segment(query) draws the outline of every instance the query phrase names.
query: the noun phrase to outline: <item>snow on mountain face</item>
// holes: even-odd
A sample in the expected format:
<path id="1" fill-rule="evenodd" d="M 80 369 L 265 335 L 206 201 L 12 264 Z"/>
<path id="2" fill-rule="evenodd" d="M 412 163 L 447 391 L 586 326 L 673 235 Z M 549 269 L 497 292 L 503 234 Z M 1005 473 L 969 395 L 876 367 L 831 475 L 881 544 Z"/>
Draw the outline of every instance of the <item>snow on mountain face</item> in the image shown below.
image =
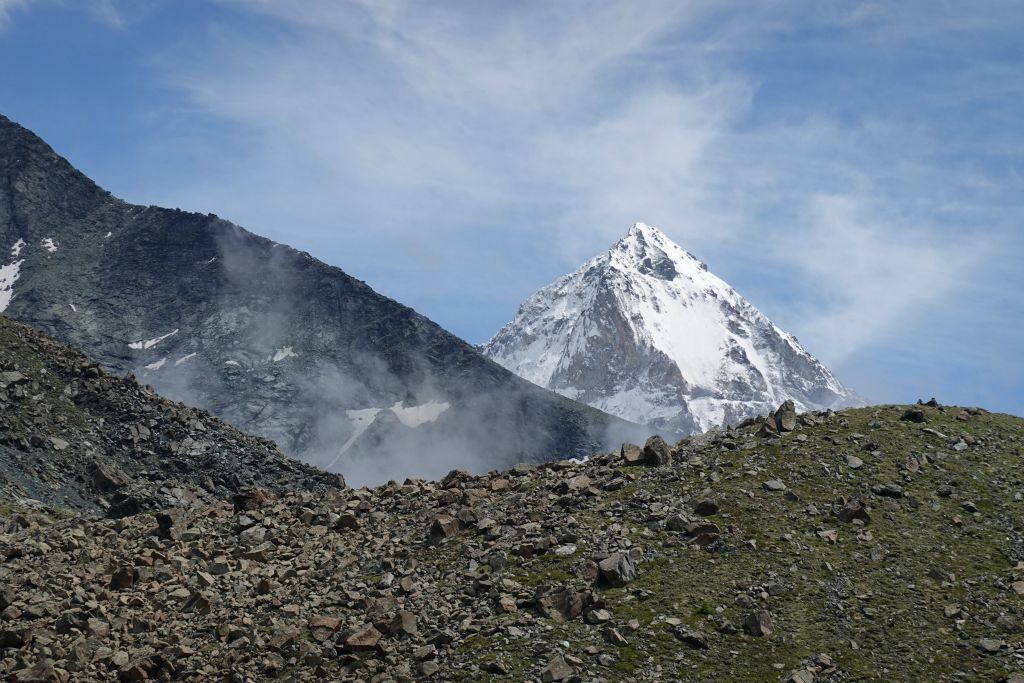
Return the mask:
<path id="1" fill-rule="evenodd" d="M 508 369 L 537 384 L 629 420 L 681 433 L 694 433 L 770 410 L 786 399 L 793 399 L 801 410 L 853 404 L 859 400 L 789 334 L 780 329 L 703 264 L 656 229 L 638 222 L 609 250 L 534 294 L 522 305 L 515 319 L 503 328 L 484 347 L 485 354 Z"/>

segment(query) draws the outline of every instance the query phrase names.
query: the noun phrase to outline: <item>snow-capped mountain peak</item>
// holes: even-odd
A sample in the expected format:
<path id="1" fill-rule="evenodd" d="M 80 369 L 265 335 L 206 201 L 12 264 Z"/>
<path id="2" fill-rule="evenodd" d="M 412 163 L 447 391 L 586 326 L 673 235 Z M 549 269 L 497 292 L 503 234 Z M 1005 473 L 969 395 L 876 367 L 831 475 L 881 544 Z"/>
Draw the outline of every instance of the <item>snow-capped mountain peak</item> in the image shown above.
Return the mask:
<path id="1" fill-rule="evenodd" d="M 857 402 L 857 398 L 790 335 L 782 331 L 726 283 L 708 271 L 707 266 L 654 227 L 637 222 L 612 248 L 533 295 L 522 305 L 516 317 L 485 346 L 485 352 L 497 362 L 529 380 L 633 421 L 651 423 L 671 431 L 690 433 L 765 411 L 790 397 L 802 408 L 831 407 Z"/>

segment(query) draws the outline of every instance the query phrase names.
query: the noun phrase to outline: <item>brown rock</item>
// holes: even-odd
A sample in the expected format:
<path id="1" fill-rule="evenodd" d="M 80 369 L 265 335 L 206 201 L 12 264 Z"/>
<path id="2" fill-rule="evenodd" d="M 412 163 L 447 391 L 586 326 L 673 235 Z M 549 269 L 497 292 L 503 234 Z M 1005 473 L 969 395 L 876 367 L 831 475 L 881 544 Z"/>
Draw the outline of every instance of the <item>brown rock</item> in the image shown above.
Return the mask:
<path id="1" fill-rule="evenodd" d="M 575 575 L 580 579 L 590 583 L 596 583 L 600 577 L 600 569 L 597 563 L 590 560 L 583 560 L 575 567 Z"/>
<path id="2" fill-rule="evenodd" d="M 122 567 L 113 573 L 109 583 L 109 587 L 114 590 L 122 590 L 133 587 L 135 581 L 135 570 L 130 567 Z"/>
<path id="3" fill-rule="evenodd" d="M 383 635 L 376 628 L 371 625 L 366 625 L 359 628 L 344 639 L 344 647 L 346 651 L 353 652 L 370 650 L 375 649 Z"/>
<path id="4" fill-rule="evenodd" d="M 461 525 L 459 521 L 453 517 L 447 514 L 437 514 L 434 518 L 431 524 L 429 535 L 432 542 L 436 543 L 453 536 L 459 531 Z"/>
<path id="5" fill-rule="evenodd" d="M 626 465 L 637 465 L 642 463 L 644 458 L 642 449 L 638 446 L 634 444 L 624 443 L 621 448 L 620 454 L 622 459 Z"/>
<path id="6" fill-rule="evenodd" d="M 392 619 L 389 626 L 389 630 L 392 635 L 414 635 L 418 632 L 417 625 L 417 619 L 415 614 L 406 610 L 399 610 Z"/>
<path id="7" fill-rule="evenodd" d="M 309 619 L 309 625 L 310 629 L 319 628 L 324 628 L 332 630 L 337 630 L 340 626 L 342 622 L 341 617 L 326 615 L 315 615 Z"/>
<path id="8" fill-rule="evenodd" d="M 550 660 L 541 673 L 541 679 L 542 683 L 551 683 L 566 680 L 573 676 L 575 672 L 572 666 L 567 662 L 563 656 L 559 655 Z"/>
<path id="9" fill-rule="evenodd" d="M 247 487 L 240 490 L 233 498 L 233 504 L 236 512 L 252 511 L 261 509 L 275 499 L 275 496 L 270 492 L 257 487 Z"/>
<path id="10" fill-rule="evenodd" d="M 119 469 L 112 465 L 106 464 L 94 463 L 92 468 L 91 477 L 92 486 L 98 493 L 111 493 L 127 485 L 129 480 Z"/>

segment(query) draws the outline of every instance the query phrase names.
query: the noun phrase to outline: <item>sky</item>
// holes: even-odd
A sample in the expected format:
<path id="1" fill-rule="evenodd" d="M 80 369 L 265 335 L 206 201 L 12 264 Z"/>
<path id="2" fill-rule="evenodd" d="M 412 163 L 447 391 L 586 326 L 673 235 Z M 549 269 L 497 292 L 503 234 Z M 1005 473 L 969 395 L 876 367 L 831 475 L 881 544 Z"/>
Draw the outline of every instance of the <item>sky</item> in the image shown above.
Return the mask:
<path id="1" fill-rule="evenodd" d="M 0 112 L 33 130 L 100 185 L 128 201 L 213 213 L 338 266 L 473 343 L 485 342 L 532 292 L 612 245 L 636 221 L 655 225 L 699 258 L 871 402 L 910 402 L 921 397 L 1024 415 L 1024 5 L 1016 0 L 867 2 L 769 1 L 424 2 L 417 0 L 0 0 Z"/>

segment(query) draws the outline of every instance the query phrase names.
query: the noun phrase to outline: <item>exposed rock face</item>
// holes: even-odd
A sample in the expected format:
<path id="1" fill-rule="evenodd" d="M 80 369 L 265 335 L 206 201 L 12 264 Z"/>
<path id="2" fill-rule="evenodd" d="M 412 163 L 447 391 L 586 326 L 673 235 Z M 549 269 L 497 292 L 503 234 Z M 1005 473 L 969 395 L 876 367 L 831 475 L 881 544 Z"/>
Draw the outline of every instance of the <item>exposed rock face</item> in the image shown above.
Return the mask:
<path id="1" fill-rule="evenodd" d="M 628 420 L 651 425 L 667 433 L 690 434 L 769 412 L 789 398 L 798 410 L 834 408 L 861 402 L 792 337 L 785 333 L 723 281 L 708 272 L 706 266 L 654 228 L 638 223 L 612 248 L 528 298 L 514 319 L 486 344 L 484 352 L 505 367 L 535 383 Z"/>
<path id="2" fill-rule="evenodd" d="M 111 516 L 127 516 L 147 510 L 229 498 L 254 487 L 268 497 L 268 491 L 325 490 L 344 486 L 344 479 L 286 457 L 272 441 L 244 434 L 209 414 L 160 397 L 132 379 L 109 375 L 78 351 L 67 348 L 38 331 L 0 316 L 0 367 L 21 377 L 16 383 L 0 384 L 0 497 L 13 500 L 28 499 L 72 509 L 104 511 Z M 165 537 L 175 538 L 177 514 L 163 523 Z"/>
<path id="3" fill-rule="evenodd" d="M 361 480 L 384 480 L 401 474 L 440 475 L 457 465 L 478 470 L 546 457 L 584 456 L 622 442 L 625 423 L 531 385 L 483 357 L 477 350 L 414 311 L 374 292 L 369 286 L 306 254 L 257 236 L 215 216 L 133 205 L 115 198 L 82 175 L 32 133 L 0 115 L 0 311 L 82 349 L 106 367 L 120 373 L 132 372 L 163 394 L 203 408 L 248 431 L 274 439 L 288 453 Z"/>

